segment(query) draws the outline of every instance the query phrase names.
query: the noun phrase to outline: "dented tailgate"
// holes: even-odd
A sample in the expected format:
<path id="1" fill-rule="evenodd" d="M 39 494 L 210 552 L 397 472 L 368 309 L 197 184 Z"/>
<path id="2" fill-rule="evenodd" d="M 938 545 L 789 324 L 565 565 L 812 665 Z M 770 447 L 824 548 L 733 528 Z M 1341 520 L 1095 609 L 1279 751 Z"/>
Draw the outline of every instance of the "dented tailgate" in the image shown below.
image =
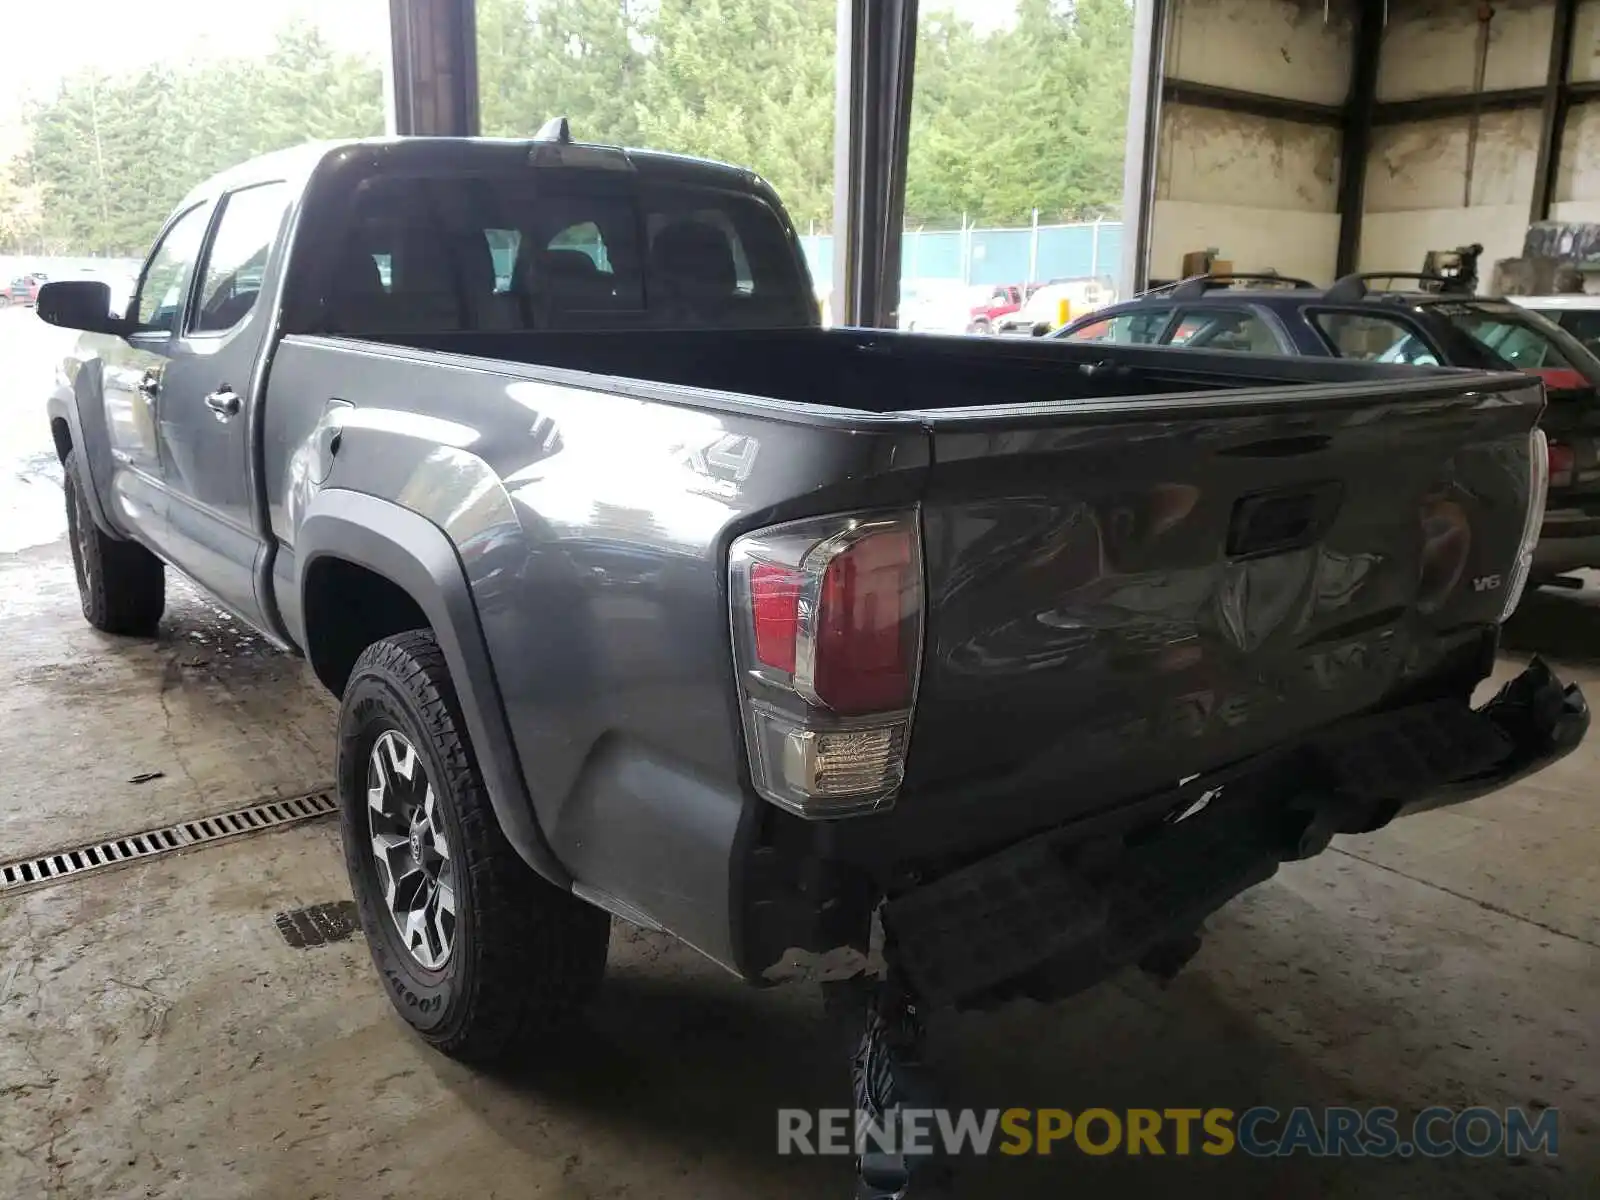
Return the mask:
<path id="1" fill-rule="evenodd" d="M 1063 817 L 1143 793 L 1256 752 L 1401 695 L 1425 694 L 1478 672 L 1511 588 L 1530 494 L 1530 434 L 1543 402 L 1539 387 L 1518 376 L 1458 376 L 1193 397 L 930 414 L 935 458 L 923 509 L 929 608 L 922 679 L 906 777 L 907 792 L 1000 778 L 1004 788 L 1058 794 Z"/>

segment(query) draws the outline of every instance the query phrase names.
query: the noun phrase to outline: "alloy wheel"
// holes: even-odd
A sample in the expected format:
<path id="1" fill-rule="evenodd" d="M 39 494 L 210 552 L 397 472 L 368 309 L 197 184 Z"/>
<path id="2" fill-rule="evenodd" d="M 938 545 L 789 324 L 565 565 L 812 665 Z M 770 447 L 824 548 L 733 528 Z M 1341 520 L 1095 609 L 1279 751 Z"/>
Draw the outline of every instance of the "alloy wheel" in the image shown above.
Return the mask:
<path id="1" fill-rule="evenodd" d="M 385 905 L 408 953 L 422 968 L 437 972 L 447 962 L 453 945 L 457 920 L 454 871 L 443 813 L 420 755 L 410 741 L 398 730 L 388 729 L 376 739 L 369 755 L 367 775 L 367 803 L 372 853 Z"/>
<path id="2" fill-rule="evenodd" d="M 68 486 L 67 511 L 76 579 L 80 594 L 86 605 L 94 581 L 94 559 L 92 541 L 95 531 L 95 527 L 77 490 L 80 485 L 74 481 Z"/>

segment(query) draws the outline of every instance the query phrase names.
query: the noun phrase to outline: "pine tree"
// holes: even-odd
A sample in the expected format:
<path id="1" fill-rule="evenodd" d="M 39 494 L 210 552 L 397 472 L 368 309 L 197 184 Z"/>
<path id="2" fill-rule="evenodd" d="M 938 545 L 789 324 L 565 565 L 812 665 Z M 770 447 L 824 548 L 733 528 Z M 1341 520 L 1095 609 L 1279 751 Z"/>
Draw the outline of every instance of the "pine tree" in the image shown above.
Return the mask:
<path id="1" fill-rule="evenodd" d="M 651 46 L 638 103 L 639 119 L 647 146 L 702 155 L 752 167 L 774 185 L 798 226 L 831 221 L 833 180 L 835 0 L 660 0 L 654 19 L 645 28 Z"/>
<path id="2" fill-rule="evenodd" d="M 552 115 L 568 115 L 576 139 L 698 154 L 750 166 L 772 181 L 799 226 L 829 228 L 832 212 L 836 0 L 477 0 L 481 124 L 485 134 L 527 137 Z M 315 139 L 379 134 L 383 125 L 382 73 L 377 62 L 337 50 L 312 24 L 289 22 L 262 56 L 153 67 L 113 79 L 94 72 L 73 76 L 26 116 L 27 154 L 0 178 L 0 248 L 29 241 L 82 253 L 142 255 L 181 196 L 205 177 L 256 154 Z M 929 0 L 920 18 L 905 210 L 908 224 L 953 227 L 960 221 L 1025 224 L 1035 207 L 1045 221 L 1113 215 L 1119 210 L 1132 22 L 1129 0 L 1019 0 L 1013 24 L 983 35 Z"/>
<path id="3" fill-rule="evenodd" d="M 480 127 L 489 136 L 529 137 L 551 116 L 567 115 L 577 140 L 605 144 L 638 145 L 639 127 L 635 114 L 635 94 L 642 67 L 639 17 L 628 0 L 479 0 L 477 13 L 480 92 Z"/>

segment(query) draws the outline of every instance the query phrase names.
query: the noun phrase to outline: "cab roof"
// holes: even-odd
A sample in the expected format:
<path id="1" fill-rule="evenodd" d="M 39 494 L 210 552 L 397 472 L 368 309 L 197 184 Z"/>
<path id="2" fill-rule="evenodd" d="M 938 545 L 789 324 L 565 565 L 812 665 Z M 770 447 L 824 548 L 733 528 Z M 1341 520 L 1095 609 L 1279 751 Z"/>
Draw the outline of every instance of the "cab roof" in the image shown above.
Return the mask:
<path id="1" fill-rule="evenodd" d="M 633 172 L 649 178 L 755 193 L 777 200 L 769 185 L 751 170 L 731 164 L 667 152 L 542 139 L 402 137 L 316 141 L 258 156 L 211 177 L 190 191 L 178 207 L 182 210 L 240 188 L 270 182 L 285 182 L 301 191 L 320 172 L 362 162 L 375 169 L 460 168 L 489 171 L 529 166 Z"/>

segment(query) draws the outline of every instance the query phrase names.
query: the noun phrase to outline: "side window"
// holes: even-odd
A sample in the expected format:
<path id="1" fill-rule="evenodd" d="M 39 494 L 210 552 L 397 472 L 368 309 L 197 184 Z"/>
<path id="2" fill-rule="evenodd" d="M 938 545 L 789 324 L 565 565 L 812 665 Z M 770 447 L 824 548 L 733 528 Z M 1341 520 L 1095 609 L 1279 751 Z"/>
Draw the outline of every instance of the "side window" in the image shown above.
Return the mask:
<path id="1" fill-rule="evenodd" d="M 592 220 L 566 227 L 552 237 L 547 246 L 548 250 L 575 250 L 589 257 L 598 271 L 609 275 L 614 273 L 605 242 L 598 226 Z"/>
<path id="2" fill-rule="evenodd" d="M 1409 365 L 1438 365 L 1438 357 L 1413 329 L 1403 322 L 1390 316 L 1364 313 L 1324 312 L 1314 314 L 1312 319 L 1339 357 Z"/>
<path id="3" fill-rule="evenodd" d="M 233 328 L 254 308 L 261 288 L 268 253 L 277 236 L 291 196 L 288 186 L 280 182 L 245 188 L 226 197 L 222 214 L 202 271 L 201 301 L 192 326 L 192 332 L 217 332 Z"/>
<path id="4" fill-rule="evenodd" d="M 494 290 L 497 295 L 512 291 L 517 259 L 521 243 L 521 232 L 517 229 L 489 228 L 483 231 L 489 248 L 494 270 Z M 385 266 L 380 263 L 380 272 Z"/>
<path id="5" fill-rule="evenodd" d="M 663 214 L 650 214 L 649 231 L 652 257 L 658 256 L 671 240 L 677 238 L 682 230 L 699 227 L 706 260 L 710 263 L 731 257 L 734 279 L 734 291 L 742 295 L 750 295 L 756 290 L 750 264 L 739 234 L 727 212 L 719 208 L 697 210 L 674 215 L 670 218 Z M 657 236 L 670 225 L 672 229 L 666 241 Z"/>
<path id="6" fill-rule="evenodd" d="M 1153 345 L 1158 341 L 1173 312 L 1171 308 L 1142 309 L 1136 311 L 1092 322 L 1067 335 L 1067 340 L 1129 345 Z"/>
<path id="7" fill-rule="evenodd" d="M 142 276 L 139 293 L 132 310 L 137 315 L 139 332 L 171 332 L 183 307 L 183 285 L 198 258 L 211 210 L 209 205 L 200 205 L 185 213 L 171 226 L 152 252 Z"/>
<path id="8" fill-rule="evenodd" d="M 647 293 L 651 323 L 657 327 L 782 328 L 814 321 L 818 302 L 802 272 L 802 259 L 791 232 L 760 197 L 691 186 L 646 187 L 641 194 L 645 220 Z"/>
<path id="9" fill-rule="evenodd" d="M 1479 341 L 1515 367 L 1522 369 L 1536 369 L 1560 364 L 1549 361 L 1553 356 L 1549 340 L 1529 327 L 1509 323 L 1495 324 L 1484 322 L 1472 333 Z"/>
<path id="10" fill-rule="evenodd" d="M 1266 322 L 1257 314 L 1244 310 L 1205 308 L 1189 310 L 1183 314 L 1169 341 L 1169 345 L 1236 353 L 1277 354 L 1283 351 Z"/>
<path id="11" fill-rule="evenodd" d="M 518 274 L 509 290 L 528 299 L 527 312 L 534 327 L 581 327 L 642 310 L 644 301 L 638 242 L 639 212 L 628 196 L 580 182 L 571 188 L 547 186 L 531 202 L 535 217 L 519 234 Z M 579 314 L 609 314 L 600 317 Z"/>
<path id="12" fill-rule="evenodd" d="M 1591 352 L 1600 352 L 1600 310 L 1563 310 L 1559 311 L 1545 311 L 1540 314 L 1554 321 L 1574 336 Z"/>

